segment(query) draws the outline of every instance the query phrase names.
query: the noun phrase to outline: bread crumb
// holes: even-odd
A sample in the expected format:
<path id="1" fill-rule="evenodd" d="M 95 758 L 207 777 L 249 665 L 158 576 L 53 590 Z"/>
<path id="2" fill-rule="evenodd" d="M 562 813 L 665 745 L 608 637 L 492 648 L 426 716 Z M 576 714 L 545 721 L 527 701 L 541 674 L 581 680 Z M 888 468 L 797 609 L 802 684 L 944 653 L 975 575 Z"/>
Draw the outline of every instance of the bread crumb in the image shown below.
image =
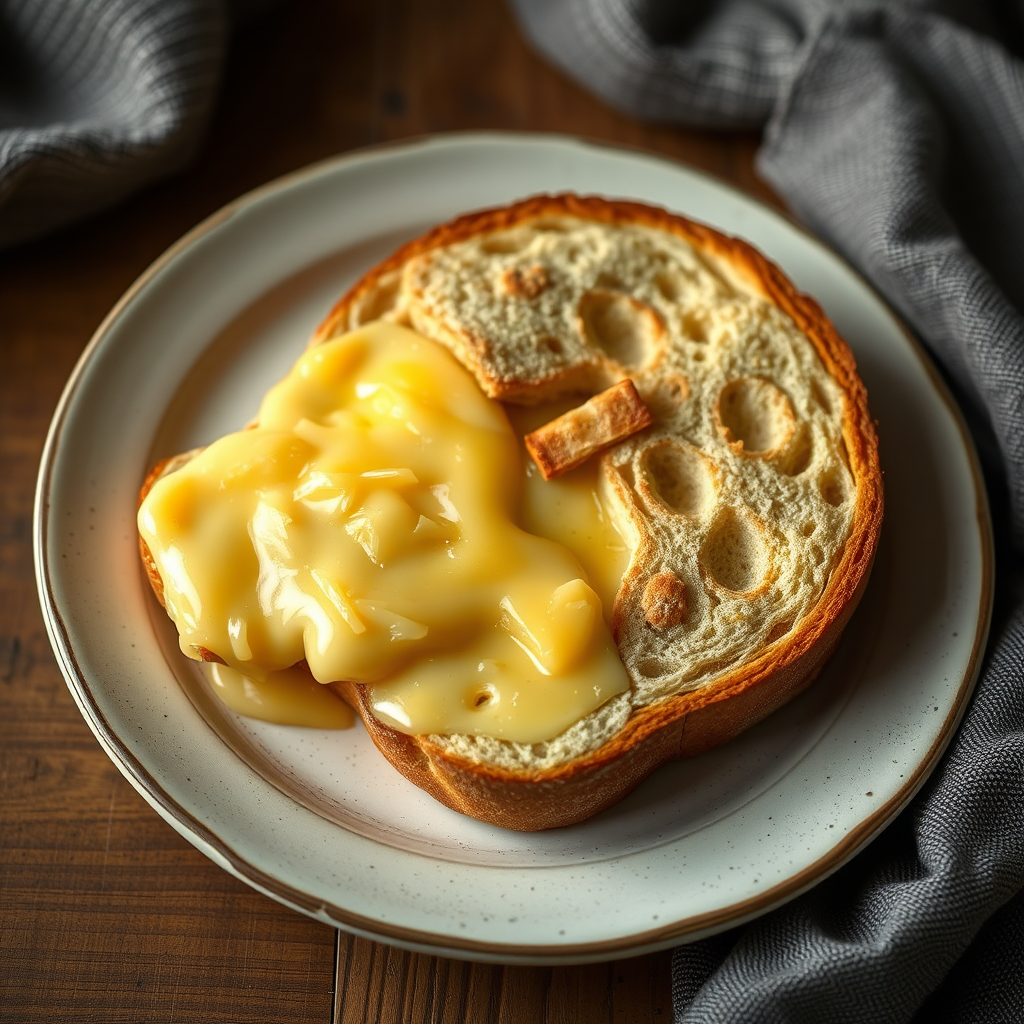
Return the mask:
<path id="1" fill-rule="evenodd" d="M 645 587 L 642 598 L 642 606 L 647 622 L 658 630 L 668 629 L 681 623 L 687 615 L 687 586 L 671 571 L 657 573 L 649 579 Z"/>
<path id="2" fill-rule="evenodd" d="M 500 287 L 504 294 L 511 296 L 529 299 L 535 298 L 547 289 L 551 283 L 548 272 L 544 266 L 538 264 L 524 268 L 506 268 L 500 276 Z"/>

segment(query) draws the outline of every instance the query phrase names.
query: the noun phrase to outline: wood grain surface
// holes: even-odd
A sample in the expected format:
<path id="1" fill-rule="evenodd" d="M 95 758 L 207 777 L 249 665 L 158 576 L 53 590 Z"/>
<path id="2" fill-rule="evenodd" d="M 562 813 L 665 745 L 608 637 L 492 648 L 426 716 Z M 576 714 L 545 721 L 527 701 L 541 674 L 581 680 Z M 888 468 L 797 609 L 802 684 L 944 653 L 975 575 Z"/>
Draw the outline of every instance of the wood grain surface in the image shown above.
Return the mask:
<path id="1" fill-rule="evenodd" d="M 237 881 L 198 853 L 150 810 L 101 751 L 69 695 L 51 654 L 35 596 L 31 550 L 32 495 L 45 432 L 65 380 L 90 336 L 112 304 L 153 259 L 199 220 L 247 190 L 318 159 L 364 145 L 436 131 L 491 129 L 567 132 L 658 152 L 706 170 L 777 205 L 752 169 L 757 138 L 643 125 L 603 106 L 530 52 L 500 0 L 389 0 L 367 4 L 291 0 L 235 29 L 215 114 L 203 148 L 189 169 L 89 222 L 0 256 L 0 954 L 0 1021 L 161 1021 L 461 1022 L 622 1022 L 670 1020 L 669 953 L 587 967 L 531 968 L 471 964 L 408 953 L 349 936 L 287 910 Z"/>

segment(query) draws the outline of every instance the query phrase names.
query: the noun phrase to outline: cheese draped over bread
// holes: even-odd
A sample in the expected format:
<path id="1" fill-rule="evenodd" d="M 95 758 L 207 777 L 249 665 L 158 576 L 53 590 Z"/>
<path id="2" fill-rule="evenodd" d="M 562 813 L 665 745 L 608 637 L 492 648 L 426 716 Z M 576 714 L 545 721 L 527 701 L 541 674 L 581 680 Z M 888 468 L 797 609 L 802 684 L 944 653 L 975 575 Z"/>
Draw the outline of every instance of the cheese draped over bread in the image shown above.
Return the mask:
<path id="1" fill-rule="evenodd" d="M 446 344 L 473 373 L 487 394 L 510 402 L 537 403 L 574 395 L 576 403 L 628 376 L 655 417 L 653 425 L 600 456 L 606 505 L 627 538 L 632 555 L 616 600 L 612 629 L 632 684 L 629 693 L 609 703 L 554 744 L 519 748 L 475 735 L 432 737 L 447 753 L 512 770 L 544 770 L 579 757 L 613 737 L 636 709 L 710 687 L 773 648 L 781 650 L 802 634 L 844 557 L 855 515 L 870 519 L 851 466 L 845 431 L 850 428 L 852 365 L 826 365 L 811 338 L 771 297 L 770 271 L 752 261 L 748 248 L 693 224 L 675 232 L 672 218 L 641 207 L 620 208 L 613 219 L 598 200 L 535 200 L 534 205 L 594 210 L 602 220 L 548 212 L 501 227 L 412 251 L 357 286 L 318 332 L 318 340 L 380 316 L 407 325 Z"/>
<path id="2" fill-rule="evenodd" d="M 566 197 L 466 219 L 415 242 L 366 276 L 337 306 L 287 380 L 267 396 L 256 427 L 224 439 L 154 486 L 138 518 L 187 655 L 209 654 L 250 678 L 306 661 L 318 681 L 361 681 L 370 687 L 373 716 L 403 732 L 423 737 L 432 757 L 517 773 L 553 772 L 607 746 L 636 721 L 650 724 L 671 701 L 693 707 L 743 694 L 744 709 L 714 743 L 757 720 L 806 682 L 810 671 L 788 669 L 821 642 L 822 628 L 850 613 L 870 566 L 882 508 L 876 444 L 851 356 L 818 309 L 745 244 L 649 208 Z M 653 424 L 557 482 L 525 476 L 520 449 L 496 400 L 540 406 L 511 413 L 520 436 L 627 376 L 653 415 Z M 755 683 L 771 676 L 763 708 Z M 201 528 L 196 509 L 215 509 Z"/>
<path id="3" fill-rule="evenodd" d="M 285 379 L 266 395 L 254 426 L 220 439 L 153 485 L 139 509 L 138 526 L 162 580 L 165 605 L 187 656 L 221 662 L 257 682 L 303 661 L 321 684 L 341 680 L 370 684 L 375 715 L 405 732 L 477 734 L 528 744 L 553 738 L 629 687 L 601 602 L 580 562 L 562 544 L 524 531 L 514 521 L 523 483 L 520 446 L 500 405 L 485 398 L 474 380 L 442 347 L 405 328 L 378 322 L 305 352 Z M 612 597 L 624 566 L 610 572 Z"/>

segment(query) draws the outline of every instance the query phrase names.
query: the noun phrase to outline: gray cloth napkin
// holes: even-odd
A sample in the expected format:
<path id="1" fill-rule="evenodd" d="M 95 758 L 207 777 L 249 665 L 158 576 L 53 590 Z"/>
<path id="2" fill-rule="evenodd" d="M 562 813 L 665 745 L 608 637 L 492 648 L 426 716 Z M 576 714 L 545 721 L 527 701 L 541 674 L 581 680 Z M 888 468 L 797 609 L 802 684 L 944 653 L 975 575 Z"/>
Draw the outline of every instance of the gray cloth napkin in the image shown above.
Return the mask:
<path id="1" fill-rule="evenodd" d="M 924 790 L 888 830 L 845 868 L 804 896 L 744 928 L 677 950 L 672 965 L 677 1022 L 1004 1022 L 1024 1020 L 1024 576 L 1024 88 L 1024 64 L 993 38 L 987 5 L 949 0 L 835 0 L 512 0 L 523 27 L 538 49 L 610 103 L 641 118 L 723 128 L 767 125 L 757 167 L 803 220 L 862 271 L 924 339 L 959 393 L 985 464 L 997 535 L 997 603 L 991 639 L 976 693 L 955 740 Z M 1006 26 L 1021 7 L 993 5 Z"/>
<path id="2" fill-rule="evenodd" d="M 214 99 L 226 42 L 227 20 L 222 0 L 0 0 L 0 248 L 28 240 L 109 206 L 150 181 L 178 170 L 195 151 Z"/>

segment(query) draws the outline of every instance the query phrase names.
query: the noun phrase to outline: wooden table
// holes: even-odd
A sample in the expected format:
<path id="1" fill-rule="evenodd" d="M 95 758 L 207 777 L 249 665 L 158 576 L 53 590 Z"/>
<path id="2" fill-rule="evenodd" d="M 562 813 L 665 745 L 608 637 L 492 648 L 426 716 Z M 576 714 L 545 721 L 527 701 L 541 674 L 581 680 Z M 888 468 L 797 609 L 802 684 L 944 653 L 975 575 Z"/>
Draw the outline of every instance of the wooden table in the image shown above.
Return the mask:
<path id="1" fill-rule="evenodd" d="M 0 256 L 0 494 L 0 1021 L 147 1021 L 486 1022 L 670 1021 L 669 952 L 592 967 L 532 968 L 479 965 L 408 953 L 352 937 L 287 910 L 230 877 L 181 839 L 138 796 L 103 753 L 73 703 L 50 651 L 35 595 L 31 548 L 32 499 L 37 467 L 48 423 L 68 373 L 104 314 L 147 265 L 194 224 L 243 192 L 318 159 L 384 140 L 451 130 L 498 129 L 573 133 L 658 152 L 704 169 L 778 205 L 776 197 L 753 174 L 753 155 L 759 139 L 647 126 L 611 111 L 530 52 L 500 0 L 396 0 L 367 4 L 291 0 L 235 32 L 215 114 L 203 148 L 189 170 L 87 223 Z"/>

